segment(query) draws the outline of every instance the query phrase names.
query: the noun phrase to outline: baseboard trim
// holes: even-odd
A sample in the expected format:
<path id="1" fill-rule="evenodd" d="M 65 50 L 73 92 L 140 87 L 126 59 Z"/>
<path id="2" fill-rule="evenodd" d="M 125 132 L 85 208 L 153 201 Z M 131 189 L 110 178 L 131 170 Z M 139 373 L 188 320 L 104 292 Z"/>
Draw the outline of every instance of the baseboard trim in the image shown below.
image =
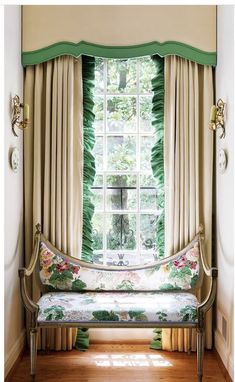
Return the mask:
<path id="1" fill-rule="evenodd" d="M 5 381 L 7 381 L 8 380 L 10 375 L 18 362 L 21 358 L 25 348 L 25 342 L 26 336 L 25 329 L 24 331 L 23 329 L 18 338 L 15 342 L 10 351 L 6 356 L 5 359 L 4 367 L 5 375 Z"/>
<path id="2" fill-rule="evenodd" d="M 234 374 L 234 361 L 232 355 L 228 351 L 227 345 L 222 336 L 218 330 L 216 330 L 215 333 L 215 353 L 217 357 L 218 361 L 218 362 L 226 380 L 226 381 L 231 382 L 233 382 Z"/>

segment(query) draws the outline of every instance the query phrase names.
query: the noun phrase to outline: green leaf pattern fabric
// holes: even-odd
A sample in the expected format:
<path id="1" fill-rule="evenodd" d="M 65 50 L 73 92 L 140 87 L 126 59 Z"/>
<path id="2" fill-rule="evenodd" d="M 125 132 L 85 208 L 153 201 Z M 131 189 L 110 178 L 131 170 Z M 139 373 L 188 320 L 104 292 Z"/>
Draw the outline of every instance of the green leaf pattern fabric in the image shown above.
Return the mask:
<path id="1" fill-rule="evenodd" d="M 92 151 L 93 151 L 95 140 L 93 125 L 95 118 L 95 114 L 93 113 L 94 103 L 94 95 L 93 91 L 95 86 L 95 61 L 94 57 L 87 56 L 83 55 L 82 58 L 82 73 L 83 95 L 83 222 L 82 245 L 82 252 L 81 256 L 82 260 L 89 262 L 93 262 L 93 250 L 92 227 L 92 218 L 94 211 L 94 206 L 92 202 L 92 196 L 91 187 L 93 183 L 96 171 L 95 168 L 95 159 Z"/>
<path id="2" fill-rule="evenodd" d="M 165 196 L 164 173 L 164 59 L 158 55 L 153 55 L 152 59 L 155 65 L 156 72 L 154 78 L 152 78 L 152 89 L 153 93 L 152 106 L 152 123 L 155 133 L 155 144 L 153 145 L 151 159 L 151 165 L 154 178 L 155 178 L 158 191 L 157 203 L 157 207 L 161 212 L 158 216 L 156 224 L 156 247 L 159 258 L 163 258 L 165 251 Z"/>
<path id="3" fill-rule="evenodd" d="M 197 299 L 193 294 L 186 292 L 175 292 L 171 293 L 153 292 L 88 292 L 84 293 L 52 292 L 42 296 L 38 302 L 39 308 L 38 322 L 51 321 L 57 321 L 76 322 L 80 323 L 97 321 L 98 322 L 110 322 L 125 321 L 138 322 L 136 321 L 157 323 L 164 322 L 197 322 L 197 309 L 198 303 Z"/>

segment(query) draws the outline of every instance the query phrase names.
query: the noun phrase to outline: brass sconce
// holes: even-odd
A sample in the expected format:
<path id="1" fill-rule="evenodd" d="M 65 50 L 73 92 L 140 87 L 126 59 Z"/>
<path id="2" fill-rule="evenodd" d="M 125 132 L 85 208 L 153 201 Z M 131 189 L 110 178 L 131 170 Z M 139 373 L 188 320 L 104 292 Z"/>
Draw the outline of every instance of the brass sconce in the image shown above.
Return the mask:
<path id="1" fill-rule="evenodd" d="M 15 127 L 19 127 L 18 128 L 23 130 L 29 126 L 29 105 L 27 104 L 22 104 L 18 95 L 15 95 L 12 101 L 12 130 L 14 135 L 17 136 L 18 136 L 15 130 Z M 21 111 L 23 108 L 23 120 L 21 121 L 19 121 L 21 115 Z"/>
<path id="2" fill-rule="evenodd" d="M 225 104 L 220 98 L 217 103 L 217 106 L 213 105 L 211 108 L 210 118 L 209 127 L 212 130 L 222 129 L 221 134 L 220 132 L 219 138 L 224 138 L 225 136 L 224 118 L 224 114 Z"/>

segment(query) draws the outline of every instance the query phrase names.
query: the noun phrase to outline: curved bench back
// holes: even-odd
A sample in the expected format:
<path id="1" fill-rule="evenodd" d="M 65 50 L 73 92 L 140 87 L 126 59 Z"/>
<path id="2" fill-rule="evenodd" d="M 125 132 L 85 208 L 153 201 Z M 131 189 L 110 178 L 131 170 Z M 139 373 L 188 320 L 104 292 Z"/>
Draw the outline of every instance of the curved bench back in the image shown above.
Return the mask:
<path id="1" fill-rule="evenodd" d="M 67 256 L 59 251 L 41 235 L 39 258 L 40 269 L 39 271 L 41 283 L 45 286 L 49 287 L 49 290 L 76 291 L 95 291 L 99 290 L 106 291 L 131 291 L 170 291 L 195 289 L 200 281 L 200 249 L 198 237 L 195 238 L 186 248 L 175 255 L 153 263 L 141 266 L 113 267 L 97 265 L 89 263 Z"/>

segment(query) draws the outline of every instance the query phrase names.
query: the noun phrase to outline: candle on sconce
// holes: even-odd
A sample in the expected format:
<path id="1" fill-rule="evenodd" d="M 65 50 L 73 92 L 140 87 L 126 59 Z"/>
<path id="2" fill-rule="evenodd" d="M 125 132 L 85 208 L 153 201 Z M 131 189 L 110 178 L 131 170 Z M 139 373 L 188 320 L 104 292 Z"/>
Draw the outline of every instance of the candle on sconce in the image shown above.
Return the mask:
<path id="1" fill-rule="evenodd" d="M 216 118 L 216 113 L 217 109 L 215 105 L 214 104 L 211 108 L 210 117 L 210 122 L 215 122 Z"/>
<path id="2" fill-rule="evenodd" d="M 24 104 L 24 120 L 29 120 L 29 105 L 28 104 Z"/>

